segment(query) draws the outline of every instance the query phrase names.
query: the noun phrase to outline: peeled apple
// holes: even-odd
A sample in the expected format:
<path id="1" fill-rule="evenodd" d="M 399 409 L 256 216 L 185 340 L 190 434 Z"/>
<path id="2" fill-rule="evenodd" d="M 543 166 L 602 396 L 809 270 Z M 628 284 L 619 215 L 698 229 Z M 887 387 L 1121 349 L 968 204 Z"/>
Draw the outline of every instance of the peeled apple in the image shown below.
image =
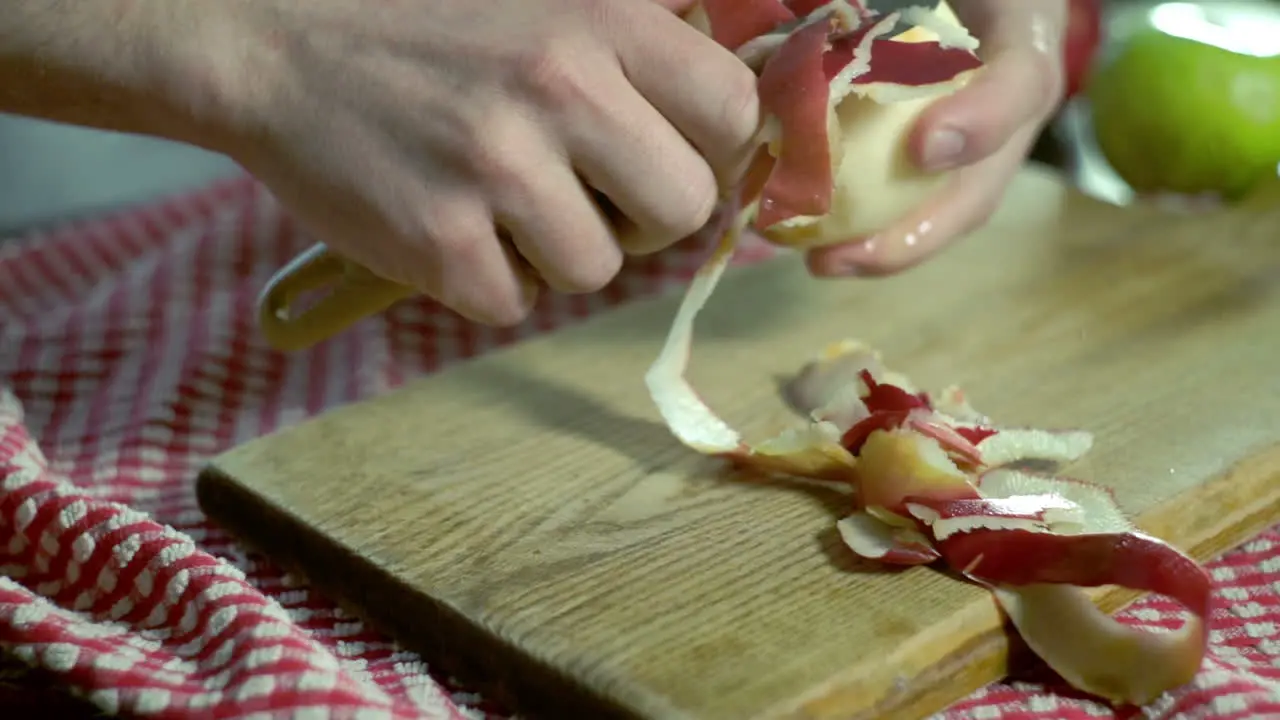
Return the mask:
<path id="1" fill-rule="evenodd" d="M 763 233 L 770 242 L 797 248 L 809 248 L 841 243 L 853 238 L 869 235 L 892 224 L 933 196 L 950 176 L 950 172 L 924 172 L 908 156 L 909 134 L 921 113 L 936 101 L 935 96 L 885 103 L 851 95 L 835 109 L 841 146 L 834 171 L 835 185 L 830 213 L 816 217 L 800 217 L 777 224 Z"/>
<path id="2" fill-rule="evenodd" d="M 780 213 L 768 213 L 768 186 L 753 228 L 774 244 L 803 249 L 846 242 L 875 232 L 902 218 L 936 193 L 951 173 L 922 171 L 907 153 L 910 135 L 921 114 L 937 100 L 965 86 L 982 65 L 973 51 L 977 46 L 945 1 L 935 10 L 916 8 L 885 16 L 872 15 L 856 2 L 750 1 L 705 0 L 690 11 L 685 20 L 737 52 L 761 74 L 761 106 L 774 112 L 764 134 L 769 152 L 783 165 L 787 153 L 815 155 L 813 143 L 826 144 L 826 165 L 817 168 L 811 160 L 780 183 L 783 194 L 792 194 L 799 186 L 816 185 L 800 193 L 817 202 L 794 204 Z M 857 19 L 830 32 L 823 48 L 798 47 L 796 34 L 816 32 L 823 16 Z M 820 102 L 803 94 L 826 91 L 823 113 L 797 113 L 794 102 L 773 108 L 771 95 L 798 93 L 803 104 Z M 783 90 L 768 82 L 773 64 L 788 64 Z M 890 35 L 900 18 L 916 25 L 895 37 Z M 816 65 L 799 59 L 806 51 L 823 53 Z M 818 66 L 826 73 L 820 80 L 810 73 Z"/>
<path id="3" fill-rule="evenodd" d="M 741 58 L 757 73 L 763 124 L 759 146 L 743 179 L 731 190 L 715 226 L 708 229 L 720 238 L 715 251 L 698 271 L 687 290 L 658 357 L 646 373 L 645 382 L 669 429 L 687 446 L 712 455 L 748 450 L 756 456 L 773 456 L 779 463 L 823 464 L 844 452 L 837 444 L 808 442 L 816 430 L 808 430 L 798 456 L 792 449 L 800 438 L 781 438 L 767 446 L 751 447 L 703 401 L 684 376 L 691 354 L 695 320 L 721 278 L 745 230 L 749 227 L 776 244 L 802 249 L 850 241 L 893 220 L 928 198 L 947 177 L 915 170 L 907 158 L 907 139 L 918 117 L 932 102 L 961 88 L 983 64 L 974 51 L 979 43 L 964 29 L 944 1 L 936 10 L 914 7 L 887 14 L 874 13 L 854 0 L 702 0 L 685 19 Z M 912 28 L 895 36 L 900 20 Z"/>

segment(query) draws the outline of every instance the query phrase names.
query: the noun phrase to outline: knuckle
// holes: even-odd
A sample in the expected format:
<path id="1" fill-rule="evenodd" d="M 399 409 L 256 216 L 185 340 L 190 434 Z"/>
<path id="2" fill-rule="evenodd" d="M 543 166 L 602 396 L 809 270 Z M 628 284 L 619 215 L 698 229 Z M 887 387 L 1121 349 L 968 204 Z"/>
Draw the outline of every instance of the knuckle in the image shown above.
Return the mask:
<path id="1" fill-rule="evenodd" d="M 473 320 L 489 325 L 508 326 L 521 324 L 532 310 L 517 280 L 513 278 L 504 278 L 494 275 L 492 267 L 485 271 L 476 267 L 455 267 L 445 273 L 442 290 L 438 299 L 444 304 Z"/>
<path id="2" fill-rule="evenodd" d="M 684 190 L 676 195 L 677 200 L 663 207 L 660 215 L 661 231 L 673 241 L 681 239 L 695 233 L 703 227 L 711 217 L 719 201 L 717 185 L 708 168 L 703 168 L 700 172 L 687 174 L 688 181 Z"/>
<path id="3" fill-rule="evenodd" d="M 722 124 L 728 136 L 736 146 L 750 141 L 755 134 L 759 123 L 760 106 L 756 75 L 744 65 L 734 64 L 720 89 Z"/>
<path id="4" fill-rule="evenodd" d="M 517 70 L 521 88 L 543 104 L 551 108 L 590 101 L 594 94 L 590 92 L 586 68 L 579 55 L 580 44 L 564 34 L 551 34 L 532 43 L 518 60 Z"/>
<path id="5" fill-rule="evenodd" d="M 443 264 L 470 266 L 475 264 L 481 257 L 488 228 L 477 225 L 470 217 L 460 211 L 458 205 L 449 203 L 440 203 L 434 208 L 425 212 L 421 221 L 425 235 L 436 248 L 438 254 Z"/>
<path id="6" fill-rule="evenodd" d="M 964 234 L 968 234 L 985 228 L 991 221 L 1002 205 L 1003 193 L 993 193 L 980 204 L 974 218 L 964 230 Z"/>
<path id="7" fill-rule="evenodd" d="M 997 193 L 991 193 L 981 199 L 975 206 L 969 217 L 958 227 L 953 240 L 967 237 L 972 234 L 981 230 L 987 226 L 1000 207 L 1001 195 Z"/>
<path id="8" fill-rule="evenodd" d="M 1033 52 L 1028 59 L 1028 71 L 1035 81 L 1035 86 L 1039 92 L 1037 96 L 1038 102 L 1037 106 L 1042 114 L 1050 111 L 1057 105 L 1065 90 L 1065 79 L 1061 61 L 1058 56 L 1047 52 Z"/>
<path id="9" fill-rule="evenodd" d="M 623 256 L 621 252 L 598 252 L 593 254 L 589 261 L 584 261 L 566 269 L 565 279 L 569 292 L 590 293 L 599 291 L 609 285 L 622 269 L 623 261 Z"/>
<path id="10" fill-rule="evenodd" d="M 434 238 L 440 257 L 439 266 L 446 276 L 460 274 L 473 274 L 484 263 L 484 239 L 474 232 L 458 231 L 456 232 L 442 232 Z"/>
<path id="11" fill-rule="evenodd" d="M 534 180 L 520 159 L 527 154 L 529 146 L 537 140 L 522 118 L 509 111 L 498 110 L 487 113 L 473 121 L 468 141 L 471 169 L 478 183 L 489 192 L 505 196 L 526 192 Z"/>
<path id="12" fill-rule="evenodd" d="M 1005 147 L 1016 133 L 1028 126 L 1040 127 L 1046 122 L 1061 98 L 1064 82 L 1058 62 L 1048 52 L 1026 51 L 1001 59 L 999 65 L 970 85 L 966 98 L 960 105 L 970 118 L 966 132 L 971 157 L 980 158 L 988 157 Z M 1010 92 L 1009 87 L 1022 88 L 1018 93 Z"/>
<path id="13" fill-rule="evenodd" d="M 431 250 L 424 253 L 425 262 L 398 271 L 416 275 L 420 287 L 437 301 L 473 321 L 498 326 L 521 324 L 531 311 L 530 304 L 517 279 L 509 276 L 510 269 L 495 260 L 495 246 L 499 241 L 492 222 L 474 197 L 465 194 L 439 198 L 425 205 L 419 216 L 420 233 Z"/>
<path id="14" fill-rule="evenodd" d="M 502 293 L 486 297 L 479 310 L 485 321 L 493 325 L 501 327 L 507 327 L 518 325 L 527 319 L 531 313 L 531 305 L 526 303 L 517 288 L 514 292 Z"/>
<path id="15" fill-rule="evenodd" d="M 636 256 L 648 255 L 659 251 L 671 245 L 666 238 L 657 236 L 643 228 L 636 226 L 632 226 L 620 233 L 619 243 L 626 254 Z"/>

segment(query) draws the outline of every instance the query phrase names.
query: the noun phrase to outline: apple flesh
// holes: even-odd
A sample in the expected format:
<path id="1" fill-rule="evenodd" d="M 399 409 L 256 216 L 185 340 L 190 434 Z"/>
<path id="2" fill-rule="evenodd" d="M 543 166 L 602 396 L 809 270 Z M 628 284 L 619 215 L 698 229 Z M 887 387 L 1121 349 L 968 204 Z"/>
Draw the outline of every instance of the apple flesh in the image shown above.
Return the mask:
<path id="1" fill-rule="evenodd" d="M 789 247 L 808 248 L 840 243 L 871 234 L 888 227 L 937 193 L 950 177 L 948 172 L 930 173 L 918 168 L 909 153 L 909 136 L 921 114 L 939 98 L 927 97 L 881 103 L 869 98 L 848 97 L 836 109 L 840 150 L 834 174 L 835 188 L 830 211 L 825 216 L 794 218 L 767 229 L 762 235 L 771 242 Z"/>
<path id="2" fill-rule="evenodd" d="M 919 167 L 910 154 L 911 135 L 922 114 L 942 98 L 950 95 L 970 82 L 979 69 L 962 73 L 943 88 L 908 94 L 900 98 L 885 98 L 854 92 L 841 99 L 835 107 L 832 137 L 839 144 L 832 152 L 834 189 L 830 211 L 819 217 L 796 217 L 762 230 L 761 235 L 774 244 L 800 249 L 807 249 L 845 243 L 876 233 L 894 224 L 935 196 L 952 176 L 953 171 L 929 172 Z M 938 34 L 922 27 L 916 27 L 893 38 L 893 42 L 938 42 Z M 932 12 L 936 20 L 961 28 L 960 21 L 945 0 Z"/>
<path id="3" fill-rule="evenodd" d="M 828 118 L 832 189 L 830 205 L 826 214 L 793 216 L 765 227 L 757 223 L 752 228 L 771 243 L 801 250 L 853 241 L 894 224 L 935 195 L 951 176 L 951 172 L 929 172 L 919 168 L 910 155 L 911 134 L 922 114 L 937 101 L 966 85 L 981 66 L 935 84 L 909 87 L 887 83 L 844 87 L 844 81 L 835 81 Z M 722 39 L 753 67 L 764 64 L 766 56 L 784 40 L 782 35 L 745 38 L 752 30 L 746 19 L 758 17 L 760 27 L 771 26 L 774 3 L 763 0 L 761 4 L 744 3 L 737 25 L 720 29 Z M 895 43 L 935 42 L 950 47 L 952 38 L 940 37 L 954 27 L 958 36 L 972 42 L 949 5 L 944 0 L 934 10 L 916 10 L 927 14 L 929 19 L 892 38 Z M 703 33 L 714 37 L 710 15 L 700 2 L 685 13 L 684 20 Z M 778 139 L 770 141 L 770 150 L 776 152 Z M 724 13 L 726 9 L 717 2 L 716 13 Z M 761 48 L 770 48 L 764 56 L 759 55 Z"/>

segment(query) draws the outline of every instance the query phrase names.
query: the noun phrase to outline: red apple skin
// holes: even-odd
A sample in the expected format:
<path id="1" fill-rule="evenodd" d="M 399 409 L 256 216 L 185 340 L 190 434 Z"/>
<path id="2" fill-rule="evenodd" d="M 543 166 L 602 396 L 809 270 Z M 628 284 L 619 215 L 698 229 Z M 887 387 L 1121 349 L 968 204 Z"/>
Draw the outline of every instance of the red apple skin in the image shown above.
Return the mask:
<path id="1" fill-rule="evenodd" d="M 1063 57 L 1065 78 L 1064 101 L 1072 98 L 1082 90 L 1090 70 L 1102 36 L 1103 14 L 1103 0 L 1068 0 L 1068 23 L 1064 39 Z"/>

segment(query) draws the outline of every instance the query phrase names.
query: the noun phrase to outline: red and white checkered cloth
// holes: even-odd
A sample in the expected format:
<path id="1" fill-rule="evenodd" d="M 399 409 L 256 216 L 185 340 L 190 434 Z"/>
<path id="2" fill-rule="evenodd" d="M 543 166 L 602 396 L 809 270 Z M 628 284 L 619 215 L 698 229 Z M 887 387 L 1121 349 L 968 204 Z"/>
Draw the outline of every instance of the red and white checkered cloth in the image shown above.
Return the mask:
<path id="1" fill-rule="evenodd" d="M 256 336 L 253 305 L 262 281 L 308 243 L 257 183 L 240 178 L 167 202 L 0 243 L 0 621 L 0 646 L 111 712 L 156 717 L 266 717 L 471 718 L 502 713 L 437 676 L 414 654 L 401 649 L 206 522 L 194 498 L 193 479 L 202 462 L 225 448 L 332 407 L 386 391 L 407 379 L 525 336 L 567 324 L 597 310 L 686 281 L 704 253 L 696 247 L 637 263 L 614 286 L 594 297 L 549 297 L 525 328 L 499 332 L 469 325 L 425 301 L 406 303 L 313 350 L 291 356 L 272 352 Z M 1214 651 L 1194 686 L 1165 698 L 1148 711 L 1154 717 L 1280 718 L 1280 536 L 1275 530 L 1213 565 L 1221 608 L 1214 620 Z M 943 718 L 1072 718 L 1113 716 L 1109 709 L 1065 692 L 1059 683 L 1029 680 L 986 688 L 943 714 Z M 1130 622 L 1153 625 L 1170 622 L 1172 606 L 1148 599 L 1125 613 Z M 770 254 L 757 247 L 742 254 L 746 262 Z"/>

